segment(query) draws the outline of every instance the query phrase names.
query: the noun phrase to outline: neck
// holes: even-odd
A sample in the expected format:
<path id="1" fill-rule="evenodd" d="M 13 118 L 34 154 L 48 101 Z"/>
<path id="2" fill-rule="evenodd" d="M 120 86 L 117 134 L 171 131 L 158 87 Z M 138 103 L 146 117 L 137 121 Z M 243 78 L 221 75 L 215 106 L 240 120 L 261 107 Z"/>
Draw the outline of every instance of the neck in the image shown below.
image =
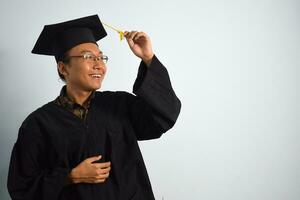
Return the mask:
<path id="1" fill-rule="evenodd" d="M 75 88 L 69 85 L 66 86 L 66 91 L 69 98 L 74 102 L 80 105 L 84 105 L 82 104 L 87 100 L 90 95 L 91 95 L 92 91 L 87 91 L 81 90 L 77 88 Z"/>

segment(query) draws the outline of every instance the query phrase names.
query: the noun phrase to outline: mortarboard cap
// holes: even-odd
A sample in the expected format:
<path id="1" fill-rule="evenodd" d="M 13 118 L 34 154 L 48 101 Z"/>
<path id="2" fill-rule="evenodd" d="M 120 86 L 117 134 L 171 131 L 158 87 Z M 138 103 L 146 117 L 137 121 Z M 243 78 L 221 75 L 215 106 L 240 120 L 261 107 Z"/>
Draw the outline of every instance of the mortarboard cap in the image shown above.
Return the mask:
<path id="1" fill-rule="evenodd" d="M 90 42 L 95 43 L 99 40 L 105 37 L 107 34 L 98 16 L 99 15 L 93 15 L 73 20 L 55 24 L 45 25 L 32 51 L 31 52 L 35 54 L 50 55 L 55 56 L 56 62 L 61 61 L 62 57 L 67 51 L 76 46 L 83 43 L 88 43 Z"/>

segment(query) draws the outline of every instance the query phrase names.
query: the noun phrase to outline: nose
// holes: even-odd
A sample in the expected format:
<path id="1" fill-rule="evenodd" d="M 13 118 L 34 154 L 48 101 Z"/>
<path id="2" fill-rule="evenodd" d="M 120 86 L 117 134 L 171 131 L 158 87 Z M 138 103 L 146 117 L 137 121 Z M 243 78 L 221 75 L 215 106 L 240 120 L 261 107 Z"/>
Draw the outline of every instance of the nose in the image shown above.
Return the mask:
<path id="1" fill-rule="evenodd" d="M 93 65 L 93 69 L 98 70 L 101 68 L 105 68 L 105 63 L 102 61 L 95 61 Z"/>
<path id="2" fill-rule="evenodd" d="M 100 64 L 97 62 L 95 62 L 93 66 L 93 69 L 98 70 L 100 69 Z"/>

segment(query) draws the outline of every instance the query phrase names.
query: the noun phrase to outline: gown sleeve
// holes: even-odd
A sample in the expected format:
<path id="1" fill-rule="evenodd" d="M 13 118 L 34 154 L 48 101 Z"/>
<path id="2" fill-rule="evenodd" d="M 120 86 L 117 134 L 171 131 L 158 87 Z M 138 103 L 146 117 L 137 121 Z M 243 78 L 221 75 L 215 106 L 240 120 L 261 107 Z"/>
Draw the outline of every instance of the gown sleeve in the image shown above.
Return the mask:
<path id="1" fill-rule="evenodd" d="M 65 168 L 56 167 L 47 161 L 50 157 L 47 157 L 45 141 L 40 131 L 34 126 L 23 124 L 19 129 L 19 133 L 17 141 L 14 145 L 11 156 L 7 184 L 8 190 L 12 200 L 52 200 L 57 199 L 67 179 L 70 170 Z"/>
<path id="2" fill-rule="evenodd" d="M 179 115 L 181 108 L 181 103 L 173 90 L 167 69 L 163 65 L 155 55 L 149 67 L 142 61 L 139 68 L 138 74 L 133 87 L 133 93 L 136 94 L 135 98 L 131 101 L 130 108 L 130 117 L 133 125 L 135 129 L 136 136 L 138 140 L 145 140 L 159 138 L 162 134 L 168 130 L 173 127 Z"/>

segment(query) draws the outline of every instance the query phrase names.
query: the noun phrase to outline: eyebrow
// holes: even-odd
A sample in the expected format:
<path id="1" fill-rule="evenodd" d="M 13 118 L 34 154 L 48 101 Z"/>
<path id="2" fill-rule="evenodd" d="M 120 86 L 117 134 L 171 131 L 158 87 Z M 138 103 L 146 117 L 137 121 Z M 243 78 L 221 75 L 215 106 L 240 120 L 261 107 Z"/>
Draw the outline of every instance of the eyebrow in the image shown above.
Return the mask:
<path id="1" fill-rule="evenodd" d="M 81 53 L 94 53 L 92 51 L 88 50 L 83 50 L 79 53 L 83 54 Z M 103 52 L 99 50 L 99 54 L 103 54 Z"/>

